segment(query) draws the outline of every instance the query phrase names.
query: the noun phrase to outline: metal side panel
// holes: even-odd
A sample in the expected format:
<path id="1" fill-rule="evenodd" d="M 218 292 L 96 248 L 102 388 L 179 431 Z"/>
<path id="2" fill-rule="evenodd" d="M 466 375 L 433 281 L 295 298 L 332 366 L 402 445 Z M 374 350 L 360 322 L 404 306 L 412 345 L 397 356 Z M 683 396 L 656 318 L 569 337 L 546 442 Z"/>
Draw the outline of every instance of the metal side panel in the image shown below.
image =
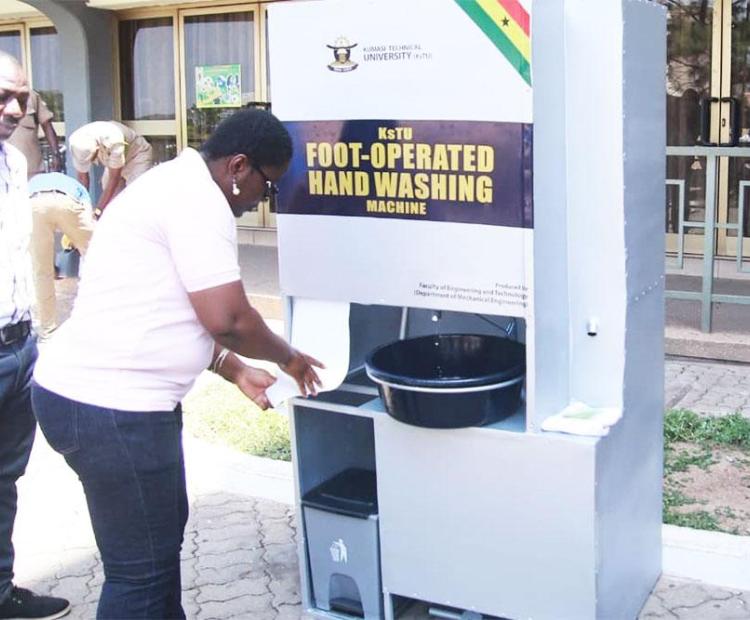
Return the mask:
<path id="1" fill-rule="evenodd" d="M 573 618 L 583 620 L 595 617 L 596 579 L 594 476 L 596 441 L 582 438 L 496 432 L 485 429 L 437 430 L 411 427 L 384 416 L 374 419 L 381 531 L 381 557 L 384 590 L 390 593 L 502 617 L 545 619 Z"/>
<path id="2" fill-rule="evenodd" d="M 627 292 L 623 402 L 623 418 L 601 444 L 597 454 L 598 570 L 598 618 L 635 618 L 661 572 L 661 546 L 663 446 L 662 422 L 664 407 L 664 300 L 663 296 L 665 136 L 664 66 L 666 55 L 666 11 L 655 3 L 638 0 L 623 0 L 624 145 L 626 276 Z"/>

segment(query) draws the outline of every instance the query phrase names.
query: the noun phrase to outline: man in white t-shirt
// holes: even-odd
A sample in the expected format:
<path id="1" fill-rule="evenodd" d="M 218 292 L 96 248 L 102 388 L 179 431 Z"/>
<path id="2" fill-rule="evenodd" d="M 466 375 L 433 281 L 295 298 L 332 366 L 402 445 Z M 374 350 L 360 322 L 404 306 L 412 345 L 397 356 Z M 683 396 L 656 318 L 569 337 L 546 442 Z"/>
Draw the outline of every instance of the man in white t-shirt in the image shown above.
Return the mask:
<path id="1" fill-rule="evenodd" d="M 313 366 L 321 364 L 294 349 L 268 329 L 259 314 L 249 305 L 239 274 L 235 218 L 275 191 L 275 182 L 285 171 L 291 156 L 291 139 L 281 123 L 269 112 L 246 108 L 223 122 L 199 151 L 187 148 L 178 158 L 152 169 L 114 199 L 90 243 L 71 318 L 57 330 L 40 355 L 32 395 L 40 426 L 52 447 L 62 453 L 83 483 L 106 575 L 97 618 L 185 618 L 180 604 L 179 551 L 188 510 L 180 439 L 181 417 L 179 404 L 201 371 L 210 366 L 265 408 L 268 404 L 264 391 L 274 380 L 267 372 L 245 366 L 230 350 L 243 356 L 275 362 L 296 380 L 303 395 L 314 393 L 319 380 Z"/>

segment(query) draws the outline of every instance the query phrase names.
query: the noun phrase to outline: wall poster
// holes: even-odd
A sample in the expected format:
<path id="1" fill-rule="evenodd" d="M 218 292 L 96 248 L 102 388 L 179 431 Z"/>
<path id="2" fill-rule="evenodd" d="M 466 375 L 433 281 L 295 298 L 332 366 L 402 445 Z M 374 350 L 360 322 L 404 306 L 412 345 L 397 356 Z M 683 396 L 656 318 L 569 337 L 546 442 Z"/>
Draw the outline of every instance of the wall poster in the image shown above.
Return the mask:
<path id="1" fill-rule="evenodd" d="M 241 64 L 230 64 L 228 65 L 215 65 L 195 66 L 196 105 L 198 109 L 241 107 Z"/>

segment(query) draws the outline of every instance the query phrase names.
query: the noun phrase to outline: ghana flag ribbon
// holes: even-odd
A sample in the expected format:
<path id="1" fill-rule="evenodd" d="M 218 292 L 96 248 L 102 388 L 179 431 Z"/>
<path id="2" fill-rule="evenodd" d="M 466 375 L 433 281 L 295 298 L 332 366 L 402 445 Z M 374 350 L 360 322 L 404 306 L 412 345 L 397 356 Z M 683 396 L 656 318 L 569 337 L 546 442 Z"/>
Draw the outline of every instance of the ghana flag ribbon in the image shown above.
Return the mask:
<path id="1" fill-rule="evenodd" d="M 530 33 L 530 21 L 528 13 L 518 0 L 455 0 L 459 6 L 489 38 L 492 42 L 516 70 L 527 84 L 531 85 L 531 73 L 530 68 L 531 56 Z"/>

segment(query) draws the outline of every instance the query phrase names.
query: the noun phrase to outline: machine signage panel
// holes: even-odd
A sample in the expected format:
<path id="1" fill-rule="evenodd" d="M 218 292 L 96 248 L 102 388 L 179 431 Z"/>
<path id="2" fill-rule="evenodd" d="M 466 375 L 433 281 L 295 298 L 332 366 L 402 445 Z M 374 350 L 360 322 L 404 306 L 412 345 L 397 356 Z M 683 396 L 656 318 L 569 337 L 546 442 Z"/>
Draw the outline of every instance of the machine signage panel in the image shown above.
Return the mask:
<path id="1" fill-rule="evenodd" d="M 279 202 L 279 213 L 371 217 L 468 223 L 531 228 L 533 220 L 531 196 L 531 128 L 529 124 L 468 121 L 439 122 L 432 121 L 352 120 L 348 121 L 295 121 L 287 124 L 295 145 L 295 154 L 281 186 L 284 198 Z"/>
<path id="2" fill-rule="evenodd" d="M 271 86 L 274 113 L 286 123 L 294 142 L 294 155 L 278 196 L 280 277 L 283 293 L 294 296 L 521 316 L 528 316 L 533 254 L 532 107 L 529 0 L 366 0 L 356 3 L 339 1 L 274 4 L 268 8 Z"/>

